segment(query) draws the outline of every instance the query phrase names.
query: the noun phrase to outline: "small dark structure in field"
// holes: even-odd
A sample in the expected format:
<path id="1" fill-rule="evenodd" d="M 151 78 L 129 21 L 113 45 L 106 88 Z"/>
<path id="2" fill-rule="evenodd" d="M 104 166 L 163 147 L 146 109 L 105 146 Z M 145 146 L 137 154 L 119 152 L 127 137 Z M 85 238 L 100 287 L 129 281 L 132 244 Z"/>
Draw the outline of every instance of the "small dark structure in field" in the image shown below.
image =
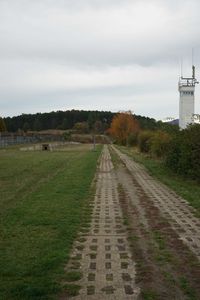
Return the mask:
<path id="1" fill-rule="evenodd" d="M 48 144 L 42 144 L 42 151 L 49 151 L 50 149 L 50 145 Z"/>

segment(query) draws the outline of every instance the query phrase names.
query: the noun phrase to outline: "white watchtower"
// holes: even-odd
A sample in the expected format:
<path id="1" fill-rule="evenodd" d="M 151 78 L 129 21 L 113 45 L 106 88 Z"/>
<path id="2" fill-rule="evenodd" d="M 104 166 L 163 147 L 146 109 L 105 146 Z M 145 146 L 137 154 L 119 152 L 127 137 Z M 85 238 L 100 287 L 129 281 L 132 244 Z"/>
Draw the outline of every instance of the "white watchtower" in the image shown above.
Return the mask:
<path id="1" fill-rule="evenodd" d="M 194 100 L 195 100 L 194 96 L 195 88 L 195 84 L 196 84 L 200 83 L 196 80 L 195 75 L 195 67 L 193 64 L 192 69 L 192 77 L 185 78 L 181 76 L 179 80 L 178 88 L 180 93 L 179 110 L 179 126 L 181 129 L 185 129 L 189 124 L 193 124 L 194 122 Z"/>

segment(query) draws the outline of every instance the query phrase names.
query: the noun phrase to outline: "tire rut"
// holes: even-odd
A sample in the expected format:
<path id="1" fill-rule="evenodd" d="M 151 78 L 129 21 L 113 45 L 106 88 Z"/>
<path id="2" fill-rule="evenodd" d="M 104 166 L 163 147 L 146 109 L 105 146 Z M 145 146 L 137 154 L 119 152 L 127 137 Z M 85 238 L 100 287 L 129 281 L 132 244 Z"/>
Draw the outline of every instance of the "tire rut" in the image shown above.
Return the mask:
<path id="1" fill-rule="evenodd" d="M 186 200 L 185 200 L 179 196 L 173 191 L 161 183 L 152 178 L 145 170 L 144 168 L 132 160 L 126 155 L 121 152 L 117 149 L 113 148 L 119 156 L 127 168 L 131 173 L 142 189 L 148 197 L 160 211 L 162 215 L 166 218 L 174 230 L 180 238 L 190 249 L 197 257 L 200 262 L 200 221 L 195 215 L 196 210 L 189 205 Z"/>
<path id="2" fill-rule="evenodd" d="M 128 228 L 133 256 L 136 263 L 136 283 L 141 287 L 141 299 L 199 299 L 200 291 L 200 269 L 199 258 L 197 248 L 192 246 L 194 239 L 198 237 L 198 219 L 194 217 L 195 210 L 189 207 L 186 201 L 179 197 L 172 191 L 149 176 L 143 167 L 134 162 L 127 156 L 112 146 L 112 152 L 115 151 L 120 159 L 117 165 L 116 170 L 120 187 L 120 200 L 124 215 L 128 220 L 129 224 Z M 188 229 L 188 223 L 181 222 L 184 215 L 188 220 L 190 215 L 193 219 Z M 185 240 L 183 237 L 188 234 L 190 229 L 190 240 Z M 195 220 L 195 225 L 192 229 L 193 220 Z M 181 221 L 178 220 L 181 214 Z M 182 209 L 178 212 L 179 207 Z M 172 209 L 172 214 L 169 210 Z M 175 202 L 174 206 L 171 204 Z M 178 226 L 174 224 L 177 222 Z"/>

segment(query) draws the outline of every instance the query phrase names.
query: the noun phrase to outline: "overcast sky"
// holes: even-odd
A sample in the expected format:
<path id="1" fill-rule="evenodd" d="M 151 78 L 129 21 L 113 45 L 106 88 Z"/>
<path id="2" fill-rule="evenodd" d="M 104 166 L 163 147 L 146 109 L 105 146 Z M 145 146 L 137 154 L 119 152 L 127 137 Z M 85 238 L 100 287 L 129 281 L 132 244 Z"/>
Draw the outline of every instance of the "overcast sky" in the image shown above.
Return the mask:
<path id="1" fill-rule="evenodd" d="M 179 96 L 177 89 L 178 78 L 180 74 L 180 61 L 183 60 L 183 75 L 191 76 L 191 54 L 194 47 L 194 60 L 198 79 L 200 79 L 200 0 L 194 0 L 33 0 L 0 0 L 0 116 L 12 116 L 24 113 L 47 112 L 55 110 L 81 109 L 94 110 L 131 110 L 138 114 L 161 119 L 168 116 L 177 117 L 178 113 Z M 196 86 L 196 113 L 200 113 L 200 86 Z"/>

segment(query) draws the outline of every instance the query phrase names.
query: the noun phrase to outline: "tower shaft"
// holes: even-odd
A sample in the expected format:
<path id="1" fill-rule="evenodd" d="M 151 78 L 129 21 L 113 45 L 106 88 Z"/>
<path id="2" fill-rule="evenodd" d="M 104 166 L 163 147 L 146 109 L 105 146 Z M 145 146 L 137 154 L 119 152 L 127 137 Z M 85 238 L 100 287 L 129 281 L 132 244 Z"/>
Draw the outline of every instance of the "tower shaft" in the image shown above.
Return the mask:
<path id="1" fill-rule="evenodd" d="M 188 78 L 181 77 L 179 80 L 179 86 L 178 84 L 180 97 L 179 100 L 179 128 L 184 129 L 189 125 L 194 123 L 194 118 L 195 98 L 195 86 L 198 82 L 195 77 L 195 68 L 196 67 L 192 66 L 192 77 L 188 77 Z"/>
<path id="2" fill-rule="evenodd" d="M 179 88 L 180 97 L 179 102 L 179 126 L 181 129 L 185 129 L 189 124 L 193 124 L 194 122 L 194 117 L 193 119 L 194 113 L 194 98 L 195 86 L 182 86 L 180 87 Z"/>

